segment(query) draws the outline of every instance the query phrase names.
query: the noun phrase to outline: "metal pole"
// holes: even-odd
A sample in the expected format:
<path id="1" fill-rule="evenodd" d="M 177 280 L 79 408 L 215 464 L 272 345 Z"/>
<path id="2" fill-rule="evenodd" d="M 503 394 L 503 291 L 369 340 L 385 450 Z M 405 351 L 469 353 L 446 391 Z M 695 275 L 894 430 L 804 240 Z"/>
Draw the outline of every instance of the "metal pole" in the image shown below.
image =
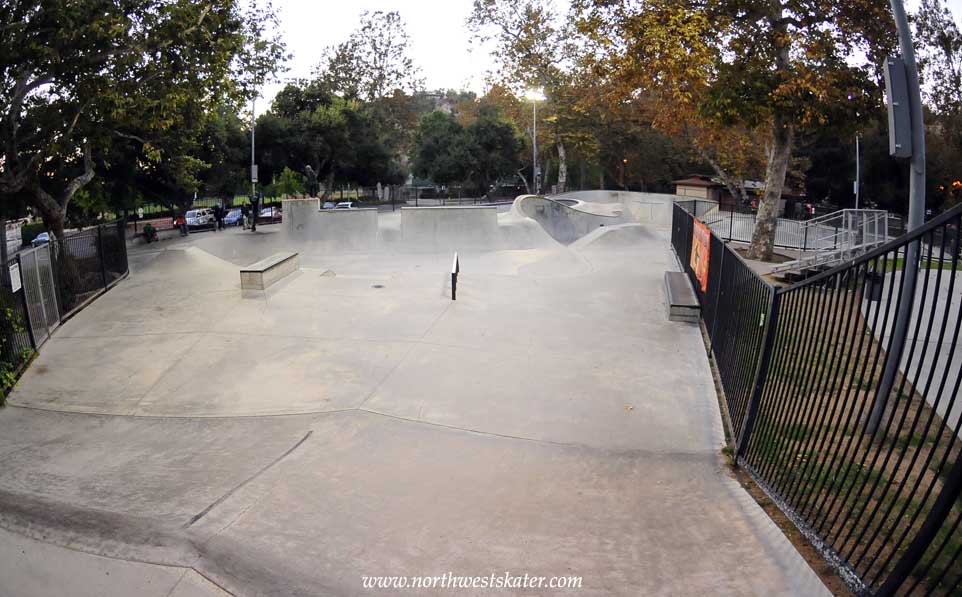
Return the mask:
<path id="1" fill-rule="evenodd" d="M 252 188 L 251 195 L 252 200 L 256 193 L 256 183 L 253 179 L 253 175 L 255 163 L 255 122 L 256 100 L 256 94 L 252 101 L 251 135 L 251 186 Z"/>
<path id="2" fill-rule="evenodd" d="M 38 349 L 38 344 L 34 332 L 32 318 L 30 313 L 29 304 L 24 277 L 24 270 L 21 257 L 19 253 L 15 256 L 18 268 L 18 272 L 20 279 L 21 286 L 20 290 L 21 298 L 21 303 L 26 321 L 26 327 L 31 345 L 34 350 Z"/>
<path id="3" fill-rule="evenodd" d="M 901 55 L 905 66 L 912 134 L 912 154 L 910 162 L 910 191 L 907 233 L 924 224 L 925 202 L 925 140 L 919 76 L 910 28 L 902 0 L 890 0 L 898 32 Z M 892 349 L 888 354 L 875 402 L 866 426 L 866 433 L 874 435 L 878 429 L 897 375 L 908 333 L 915 297 L 920 249 L 920 239 L 907 244 L 902 272 L 904 301 L 896 315 L 892 335 Z"/>
<path id="4" fill-rule="evenodd" d="M 97 229 L 98 247 L 99 256 L 103 286 L 106 290 L 108 284 L 106 268 L 106 258 L 104 253 L 103 230 L 103 225 L 98 225 Z"/>
<path id="5" fill-rule="evenodd" d="M 532 99 L 533 109 L 533 130 L 532 134 L 533 146 L 533 172 L 532 185 L 535 195 L 539 194 L 538 168 L 537 163 L 537 130 L 536 125 L 537 121 L 536 114 L 536 110 L 537 100 Z"/>
<path id="6" fill-rule="evenodd" d="M 860 137 L 857 133 L 856 138 L 856 170 L 855 193 L 855 209 L 859 210 L 860 188 Z"/>

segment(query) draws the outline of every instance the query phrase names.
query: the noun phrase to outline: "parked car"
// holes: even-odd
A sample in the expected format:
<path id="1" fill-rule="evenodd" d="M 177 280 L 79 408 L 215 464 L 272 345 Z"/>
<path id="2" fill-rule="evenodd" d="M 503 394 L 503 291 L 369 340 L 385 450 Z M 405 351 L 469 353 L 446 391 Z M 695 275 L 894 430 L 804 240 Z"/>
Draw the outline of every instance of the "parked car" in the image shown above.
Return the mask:
<path id="1" fill-rule="evenodd" d="M 208 208 L 203 208 L 201 209 L 189 210 L 186 214 L 186 223 L 188 228 L 211 227 L 215 226 L 216 222 L 215 221 L 213 210 Z"/>
<path id="2" fill-rule="evenodd" d="M 258 218 L 258 221 L 267 220 L 270 222 L 277 222 L 281 221 L 282 215 L 281 209 L 276 207 L 272 208 L 268 207 L 260 210 Z"/>
<path id="3" fill-rule="evenodd" d="M 347 202 L 341 202 L 337 203 L 334 209 L 349 209 L 353 208 L 353 202 L 349 201 L 345 201 Z"/>
<path id="4" fill-rule="evenodd" d="M 41 245 L 45 244 L 49 242 L 49 233 L 45 232 L 42 232 L 35 237 L 31 243 L 33 247 L 37 247 Z"/>
<path id="5" fill-rule="evenodd" d="M 224 226 L 238 226 L 242 224 L 243 218 L 242 214 L 242 210 L 238 208 L 234 208 L 229 211 L 224 218 Z"/>
<path id="6" fill-rule="evenodd" d="M 322 209 L 334 209 L 336 205 L 332 202 L 324 202 L 322 206 Z"/>

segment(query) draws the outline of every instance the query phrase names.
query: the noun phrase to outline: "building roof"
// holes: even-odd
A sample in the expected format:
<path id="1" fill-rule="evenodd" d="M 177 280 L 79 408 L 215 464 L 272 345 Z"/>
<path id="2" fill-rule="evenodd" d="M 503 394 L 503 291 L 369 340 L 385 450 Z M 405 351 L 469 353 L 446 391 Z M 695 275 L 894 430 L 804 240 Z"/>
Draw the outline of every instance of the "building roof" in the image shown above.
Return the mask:
<path id="1" fill-rule="evenodd" d="M 706 175 L 696 175 L 690 175 L 686 178 L 673 181 L 676 186 L 700 187 L 711 188 L 720 187 L 725 186 Z"/>

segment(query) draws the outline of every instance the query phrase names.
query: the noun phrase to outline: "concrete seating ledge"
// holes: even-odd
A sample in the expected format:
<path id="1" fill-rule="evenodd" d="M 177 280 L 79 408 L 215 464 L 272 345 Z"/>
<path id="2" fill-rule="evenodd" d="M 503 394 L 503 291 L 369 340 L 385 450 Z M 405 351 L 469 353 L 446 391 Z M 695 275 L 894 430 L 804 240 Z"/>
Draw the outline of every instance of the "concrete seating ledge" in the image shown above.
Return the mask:
<path id="1" fill-rule="evenodd" d="M 264 290 L 284 277 L 299 270 L 299 255 L 295 252 L 279 252 L 246 267 L 240 270 L 241 284 L 241 290 Z"/>
<path id="2" fill-rule="evenodd" d="M 687 274 L 680 272 L 666 271 L 664 277 L 667 308 L 669 321 L 694 323 L 698 323 L 700 316 L 700 304 Z"/>

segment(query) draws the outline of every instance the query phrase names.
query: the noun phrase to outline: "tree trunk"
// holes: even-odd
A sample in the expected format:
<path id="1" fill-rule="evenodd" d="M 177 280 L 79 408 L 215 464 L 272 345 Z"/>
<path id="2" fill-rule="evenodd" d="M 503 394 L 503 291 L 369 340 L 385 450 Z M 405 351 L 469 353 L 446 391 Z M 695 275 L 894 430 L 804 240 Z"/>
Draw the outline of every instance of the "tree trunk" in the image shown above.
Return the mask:
<path id="1" fill-rule="evenodd" d="M 523 170 L 519 169 L 517 172 L 517 174 L 522 181 L 524 185 L 526 194 L 532 194 L 531 186 L 530 186 L 528 181 L 524 175 Z"/>
<path id="2" fill-rule="evenodd" d="M 64 229 L 65 206 L 63 206 L 48 193 L 43 189 L 38 186 L 34 186 L 33 190 L 37 208 L 40 213 L 43 222 L 47 228 L 56 238 L 63 239 Z"/>
<path id="3" fill-rule="evenodd" d="M 551 159 L 546 157 L 544 161 L 543 167 L 541 171 L 541 189 L 542 195 L 546 195 L 550 194 L 549 183 L 549 177 L 551 166 Z"/>
<path id="4" fill-rule="evenodd" d="M 56 199 L 52 196 L 37 183 L 32 184 L 31 189 L 36 200 L 36 205 L 40 211 L 44 222 L 48 229 L 58 240 L 63 238 L 66 209 L 74 194 L 94 178 L 94 168 L 89 144 L 84 146 L 84 172 L 69 181 L 65 188 Z"/>
<path id="5" fill-rule="evenodd" d="M 765 192 L 757 210 L 755 228 L 747 256 L 751 259 L 770 261 L 773 254 L 778 214 L 778 207 L 784 187 L 786 174 L 791 156 L 794 137 L 794 131 L 791 121 L 783 114 L 776 110 L 773 120 L 772 144 L 766 171 Z M 787 32 L 788 26 L 783 17 L 783 8 L 781 3 L 776 3 L 775 13 L 770 18 L 774 35 L 773 40 L 776 48 L 775 63 L 775 71 L 779 73 L 786 72 L 790 66 L 791 39 Z"/>
<path id="6" fill-rule="evenodd" d="M 560 194 L 566 192 L 567 182 L 567 173 L 566 150 L 562 141 L 557 141 L 557 148 L 559 164 L 558 167 L 557 192 Z"/>
<path id="7" fill-rule="evenodd" d="M 764 196 L 758 205 L 755 228 L 747 256 L 751 259 L 770 261 L 773 255 L 778 213 L 778 207 L 784 187 L 786 174 L 791 156 L 794 134 L 792 127 L 776 116 L 772 147 L 769 157 L 766 175 Z"/>
<path id="8" fill-rule="evenodd" d="M 321 199 L 322 204 L 330 199 L 332 192 L 334 181 L 334 173 L 332 169 L 328 174 L 325 185 L 325 189 Z"/>

